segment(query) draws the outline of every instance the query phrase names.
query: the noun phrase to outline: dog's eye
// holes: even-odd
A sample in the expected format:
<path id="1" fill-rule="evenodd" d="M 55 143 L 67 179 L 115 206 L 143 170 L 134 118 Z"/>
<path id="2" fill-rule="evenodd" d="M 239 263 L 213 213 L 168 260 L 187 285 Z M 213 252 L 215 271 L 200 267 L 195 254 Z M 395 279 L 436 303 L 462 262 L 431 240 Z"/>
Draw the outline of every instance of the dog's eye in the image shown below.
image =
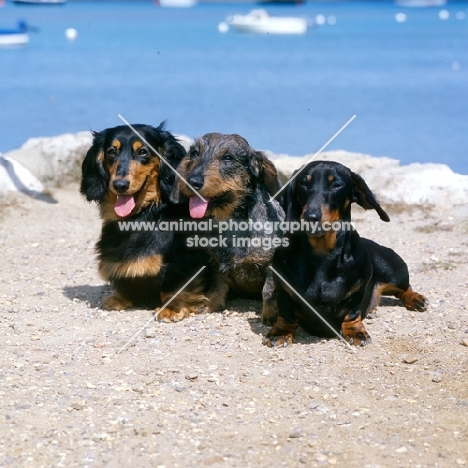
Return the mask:
<path id="1" fill-rule="evenodd" d="M 138 156 L 142 157 L 146 157 L 148 154 L 148 152 L 146 148 L 141 148 L 138 152 Z"/>
<path id="2" fill-rule="evenodd" d="M 116 150 L 113 146 L 106 151 L 106 156 L 109 158 L 114 158 L 117 154 Z"/>
<path id="3" fill-rule="evenodd" d="M 332 185 L 332 189 L 337 189 L 342 187 L 342 183 L 338 181 L 334 181 Z"/>
<path id="4" fill-rule="evenodd" d="M 225 154 L 227 155 L 222 156 L 221 160 L 227 162 L 235 161 L 233 160 L 235 159 L 232 155 L 228 154 Z"/>

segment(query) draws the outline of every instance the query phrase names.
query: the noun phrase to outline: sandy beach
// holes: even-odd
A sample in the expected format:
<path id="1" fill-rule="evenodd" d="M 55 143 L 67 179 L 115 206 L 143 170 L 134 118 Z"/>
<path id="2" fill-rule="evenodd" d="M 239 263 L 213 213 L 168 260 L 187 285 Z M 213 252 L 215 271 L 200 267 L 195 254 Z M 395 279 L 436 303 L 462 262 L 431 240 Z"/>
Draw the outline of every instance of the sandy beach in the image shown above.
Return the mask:
<path id="1" fill-rule="evenodd" d="M 115 354 L 152 316 L 152 311 L 137 309 L 113 313 L 101 309 L 101 298 L 111 290 L 98 277 L 93 249 L 101 228 L 97 209 L 80 198 L 77 182 L 68 182 L 60 188 L 50 187 L 47 196 L 36 198 L 23 194 L 7 195 L 0 211 L 0 244 L 3 258 L 0 288 L 0 329 L 4 338 L 0 358 L 0 466 L 25 467 L 70 467 L 87 466 L 180 467 L 197 466 L 228 467 L 451 467 L 468 465 L 468 313 L 468 205 L 454 205 L 448 196 L 441 205 L 393 203 L 384 205 L 392 220 L 383 224 L 374 212 L 353 211 L 358 233 L 394 249 L 408 262 L 413 289 L 427 296 L 431 304 L 425 313 L 407 311 L 396 299 L 386 298 L 365 325 L 374 343 L 351 352 L 339 339 L 322 339 L 299 332 L 296 342 L 289 348 L 271 349 L 262 345 L 262 336 L 269 330 L 259 320 L 260 302 L 235 299 L 220 313 L 193 316 L 177 324 L 150 323 L 125 352 Z M 376 179 L 368 181 L 372 189 L 378 189 Z"/>

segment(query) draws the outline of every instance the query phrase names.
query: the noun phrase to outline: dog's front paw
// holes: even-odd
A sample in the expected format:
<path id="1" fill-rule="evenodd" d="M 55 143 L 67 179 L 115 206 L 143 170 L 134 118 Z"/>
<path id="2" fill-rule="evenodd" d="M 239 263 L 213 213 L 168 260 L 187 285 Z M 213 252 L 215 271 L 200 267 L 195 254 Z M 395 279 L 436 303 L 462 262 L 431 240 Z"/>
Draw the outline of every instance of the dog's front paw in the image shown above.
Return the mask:
<path id="1" fill-rule="evenodd" d="M 347 341 L 351 344 L 357 346 L 361 346 L 361 347 L 371 343 L 372 341 L 370 336 L 365 330 L 363 331 L 356 331 L 345 333 L 342 334 L 344 339 Z"/>
<path id="2" fill-rule="evenodd" d="M 402 298 L 404 300 L 405 306 L 408 310 L 415 311 L 423 312 L 427 310 L 429 303 L 426 297 L 418 293 L 412 291 L 405 294 Z"/>
<path id="3" fill-rule="evenodd" d="M 190 309 L 186 307 L 182 307 L 177 311 L 167 307 L 163 309 L 156 309 L 156 317 L 158 321 L 163 322 L 177 322 L 182 320 L 190 315 Z"/>
<path id="4" fill-rule="evenodd" d="M 275 324 L 266 335 L 262 341 L 263 344 L 269 347 L 286 347 L 292 345 L 294 337 L 297 327 L 297 320 L 293 323 L 287 322 L 283 317 L 279 316 Z"/>
<path id="5" fill-rule="evenodd" d="M 345 340 L 352 344 L 356 346 L 364 346 L 371 343 L 371 337 L 367 332 L 362 321 L 360 315 L 353 319 L 350 319 L 348 315 L 343 322 L 341 326 L 341 334 Z"/>
<path id="6" fill-rule="evenodd" d="M 102 306 L 105 310 L 109 310 L 119 311 L 127 309 L 132 306 L 132 302 L 126 299 L 116 292 L 115 294 L 103 298 L 102 302 Z"/>
<path id="7" fill-rule="evenodd" d="M 270 336 L 268 335 L 263 338 L 262 344 L 267 346 L 270 347 L 286 347 L 292 345 L 293 341 L 293 335 L 291 334 L 286 334 L 288 335 L 274 336 Z"/>

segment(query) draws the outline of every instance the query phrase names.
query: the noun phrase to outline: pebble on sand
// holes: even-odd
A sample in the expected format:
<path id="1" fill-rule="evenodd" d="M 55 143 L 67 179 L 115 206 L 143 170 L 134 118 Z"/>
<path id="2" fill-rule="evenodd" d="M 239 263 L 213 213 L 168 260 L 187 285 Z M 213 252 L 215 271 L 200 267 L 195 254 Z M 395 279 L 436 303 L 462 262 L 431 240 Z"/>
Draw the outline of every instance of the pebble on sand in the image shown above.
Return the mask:
<path id="1" fill-rule="evenodd" d="M 290 433 L 289 436 L 289 438 L 298 438 L 302 437 L 303 434 L 303 430 L 300 428 L 293 428 Z"/>

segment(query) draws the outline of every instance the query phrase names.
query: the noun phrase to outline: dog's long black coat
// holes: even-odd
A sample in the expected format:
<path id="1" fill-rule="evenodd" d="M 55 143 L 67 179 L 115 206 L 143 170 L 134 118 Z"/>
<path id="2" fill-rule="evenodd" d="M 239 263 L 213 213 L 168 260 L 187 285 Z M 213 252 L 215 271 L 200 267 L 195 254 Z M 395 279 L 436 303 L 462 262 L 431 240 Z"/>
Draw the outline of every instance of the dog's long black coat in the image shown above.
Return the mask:
<path id="1" fill-rule="evenodd" d="M 93 143 L 82 164 L 82 177 L 80 190 L 87 200 L 97 202 L 102 220 L 102 228 L 100 238 L 96 245 L 100 275 L 117 290 L 112 296 L 103 299 L 103 306 L 107 309 L 123 309 L 136 305 L 153 308 L 161 304 L 161 294 L 176 290 L 195 270 L 200 261 L 195 258 L 196 252 L 183 256 L 183 250 L 177 242 L 176 232 L 149 229 L 151 222 L 155 227 L 161 221 L 177 219 L 183 214 L 170 200 L 176 175 L 166 162 L 175 168 L 186 154 L 185 150 L 172 134 L 166 130 L 163 123 L 157 128 L 147 125 L 133 125 L 139 136 L 129 126 L 118 126 L 93 134 Z M 141 230 L 135 229 L 122 230 L 122 222 L 140 223 Z M 175 265 L 169 280 L 164 280 L 169 264 Z M 183 263 L 183 269 L 178 263 Z"/>

